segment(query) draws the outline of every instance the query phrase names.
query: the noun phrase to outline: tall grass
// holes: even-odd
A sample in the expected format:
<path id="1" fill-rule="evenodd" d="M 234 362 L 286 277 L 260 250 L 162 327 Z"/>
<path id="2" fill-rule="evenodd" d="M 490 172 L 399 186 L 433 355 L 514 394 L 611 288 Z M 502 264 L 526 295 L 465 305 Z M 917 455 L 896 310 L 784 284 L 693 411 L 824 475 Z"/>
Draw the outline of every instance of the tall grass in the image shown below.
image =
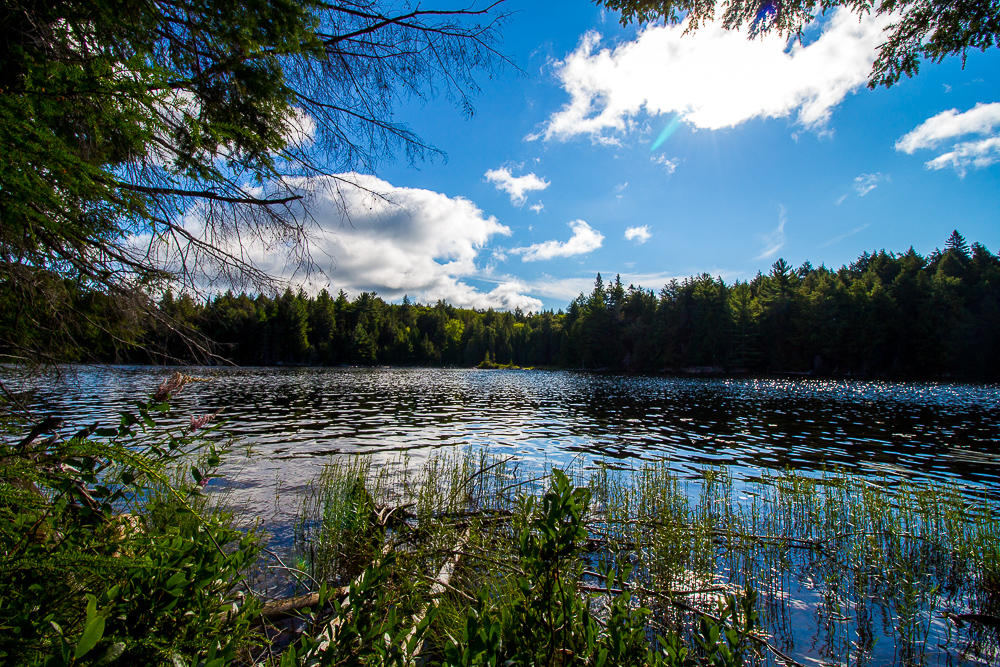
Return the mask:
<path id="1" fill-rule="evenodd" d="M 754 589 L 768 645 L 779 652 L 837 664 L 932 664 L 960 654 L 991 662 L 1000 653 L 988 617 L 1000 616 L 1000 525 L 996 504 L 985 498 L 973 498 L 954 487 L 887 478 L 874 481 L 838 472 L 809 477 L 792 471 L 735 481 L 726 469 L 706 468 L 699 481 L 684 481 L 671 470 L 669 462 L 660 460 L 629 469 L 579 465 L 569 472 L 575 483 L 589 488 L 592 499 L 586 521 L 588 539 L 577 586 L 599 619 L 610 599 L 598 591 L 606 587 L 632 591 L 635 604 L 649 608 L 648 632 L 679 631 L 690 640 L 699 612 L 713 614 L 728 594 Z M 483 590 L 497 605 L 517 594 L 513 584 L 521 567 L 516 536 L 532 520 L 529 498 L 541 495 L 546 483 L 516 461 L 481 449 L 441 453 L 418 463 L 404 457 L 380 464 L 367 457 L 344 457 L 331 462 L 307 492 L 296 531 L 295 552 L 313 579 L 343 585 L 381 553 L 395 552 L 391 584 L 400 608 L 415 615 L 431 601 L 428 596 L 445 560 L 457 557 L 458 567 L 434 598 L 438 608 L 428 639 L 431 650 L 462 634 L 470 605 Z M 941 614 L 984 614 L 958 630 Z M 757 662 L 774 662 L 776 653 L 760 643 Z"/>

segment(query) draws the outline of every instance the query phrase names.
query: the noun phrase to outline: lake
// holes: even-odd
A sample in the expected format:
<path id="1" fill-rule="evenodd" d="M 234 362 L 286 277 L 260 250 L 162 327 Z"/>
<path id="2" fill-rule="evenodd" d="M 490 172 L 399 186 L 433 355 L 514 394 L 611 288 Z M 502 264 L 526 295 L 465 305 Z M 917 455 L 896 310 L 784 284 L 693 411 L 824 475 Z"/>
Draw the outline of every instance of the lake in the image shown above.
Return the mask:
<path id="1" fill-rule="evenodd" d="M 403 451 L 416 460 L 442 448 L 481 446 L 516 456 L 528 467 L 589 466 L 598 460 L 628 469 L 650 460 L 667 460 L 676 474 L 696 485 L 706 467 L 725 467 L 735 479 L 749 482 L 786 469 L 814 475 L 838 468 L 881 483 L 904 478 L 950 483 L 973 495 L 1000 497 L 1000 385 L 872 380 L 637 377 L 570 372 L 376 368 L 291 368 L 195 369 L 179 369 L 213 381 L 189 385 L 176 398 L 175 420 L 224 408 L 228 430 L 241 443 L 223 469 L 226 479 L 212 484 L 232 486 L 236 499 L 269 525 L 279 544 L 287 541 L 303 489 L 335 454 L 369 453 L 378 458 L 396 457 Z M 2 370 L 5 383 L 32 387 L 28 400 L 37 412 L 59 414 L 75 425 L 116 420 L 116 412 L 150 391 L 174 369 L 139 367 L 63 368 L 61 375 L 29 378 L 9 368 Z M 817 649 L 821 583 L 806 571 L 796 573 L 784 589 L 782 607 L 792 620 L 787 635 L 797 657 L 818 664 L 843 664 L 838 651 Z M 934 613 L 926 612 L 927 644 L 941 645 L 919 655 L 925 664 L 990 664 L 997 654 L 978 657 L 957 645 L 957 636 Z M 881 629 L 876 647 L 859 664 L 901 664 L 890 623 Z M 853 625 L 841 628 L 848 654 Z"/>
<path id="2" fill-rule="evenodd" d="M 416 454 L 435 448 L 472 445 L 498 448 L 534 462 L 566 463 L 574 457 L 614 459 L 624 462 L 668 457 L 680 472 L 694 474 L 705 465 L 728 466 L 741 476 L 760 469 L 816 470 L 838 466 L 865 475 L 895 474 L 943 479 L 1000 493 L 1000 385 L 935 382 L 893 382 L 881 380 L 669 378 L 604 375 L 565 371 L 490 371 L 454 369 L 368 368 L 182 368 L 183 373 L 212 378 L 210 383 L 188 385 L 174 401 L 178 413 L 185 416 L 223 408 L 229 432 L 251 445 L 261 461 L 310 461 L 315 463 L 332 454 L 408 450 Z M 14 385 L 25 382 L 34 389 L 30 402 L 36 410 L 60 414 L 74 424 L 111 420 L 132 401 L 152 391 L 173 369 L 150 367 L 87 367 L 63 369 L 61 376 L 29 379 L 6 368 L 3 376 Z"/>

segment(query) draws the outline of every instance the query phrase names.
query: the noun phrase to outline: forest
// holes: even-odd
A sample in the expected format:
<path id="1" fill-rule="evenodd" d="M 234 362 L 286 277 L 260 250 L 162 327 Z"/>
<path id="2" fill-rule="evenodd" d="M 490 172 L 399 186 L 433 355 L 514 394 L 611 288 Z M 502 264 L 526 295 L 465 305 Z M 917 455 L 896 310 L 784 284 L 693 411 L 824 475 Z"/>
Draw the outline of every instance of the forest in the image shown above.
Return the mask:
<path id="1" fill-rule="evenodd" d="M 855 262 L 836 270 L 806 263 L 796 269 L 780 258 L 767 274 L 729 284 L 708 273 L 669 283 L 657 291 L 597 276 L 593 290 L 574 299 L 565 310 L 533 313 L 462 309 L 443 303 L 387 303 L 372 291 L 350 298 L 342 290 L 335 296 L 324 290 L 314 296 L 288 289 L 282 294 L 217 294 L 204 298 L 166 292 L 158 301 L 160 317 L 127 323 L 103 317 L 101 294 L 74 292 L 74 309 L 87 315 L 76 319 L 90 324 L 75 331 L 31 330 L 31 322 L 44 318 L 21 318 L 15 308 L 2 309 L 6 339 L 50 336 L 51 353 L 63 361 L 84 360 L 86 354 L 106 363 L 230 362 L 242 365 L 404 365 L 474 367 L 487 360 L 502 365 L 638 372 L 711 373 L 805 373 L 828 375 L 915 377 L 949 376 L 988 379 L 1000 378 L 1000 259 L 980 243 L 970 244 L 955 230 L 944 245 L 924 257 L 915 251 L 862 253 Z"/>

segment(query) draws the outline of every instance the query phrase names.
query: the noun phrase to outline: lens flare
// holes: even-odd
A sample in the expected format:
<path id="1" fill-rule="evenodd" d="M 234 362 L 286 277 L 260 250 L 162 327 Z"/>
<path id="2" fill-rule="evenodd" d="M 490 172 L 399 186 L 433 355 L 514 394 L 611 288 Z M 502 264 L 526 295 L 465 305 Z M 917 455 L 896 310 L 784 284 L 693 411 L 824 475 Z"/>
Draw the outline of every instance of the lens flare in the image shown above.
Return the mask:
<path id="1" fill-rule="evenodd" d="M 650 150 L 652 152 L 659 148 L 676 130 L 680 124 L 680 119 L 679 115 L 673 117 L 667 124 L 652 144 Z"/>

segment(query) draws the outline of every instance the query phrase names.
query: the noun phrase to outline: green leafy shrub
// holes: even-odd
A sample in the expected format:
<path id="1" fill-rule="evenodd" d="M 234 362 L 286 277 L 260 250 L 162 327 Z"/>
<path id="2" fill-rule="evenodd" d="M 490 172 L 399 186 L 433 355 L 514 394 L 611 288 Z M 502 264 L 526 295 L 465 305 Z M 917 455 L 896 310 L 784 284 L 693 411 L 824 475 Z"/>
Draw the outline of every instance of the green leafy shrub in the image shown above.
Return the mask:
<path id="1" fill-rule="evenodd" d="M 0 626 L 0 662 L 6 665 L 198 664 L 207 667 L 232 663 L 251 638 L 251 623 L 259 607 L 253 600 L 237 605 L 236 590 L 245 569 L 258 557 L 258 537 L 236 530 L 228 516 L 212 508 L 201 490 L 223 453 L 206 418 L 192 419 L 189 426 L 165 427 L 157 421 L 170 416 L 170 396 L 192 378 L 176 375 L 146 401 L 136 403 L 133 412 L 124 412 L 116 428 L 89 427 L 71 437 L 38 437 L 58 430 L 58 420 L 48 419 L 19 441 L 0 442 Z"/>

